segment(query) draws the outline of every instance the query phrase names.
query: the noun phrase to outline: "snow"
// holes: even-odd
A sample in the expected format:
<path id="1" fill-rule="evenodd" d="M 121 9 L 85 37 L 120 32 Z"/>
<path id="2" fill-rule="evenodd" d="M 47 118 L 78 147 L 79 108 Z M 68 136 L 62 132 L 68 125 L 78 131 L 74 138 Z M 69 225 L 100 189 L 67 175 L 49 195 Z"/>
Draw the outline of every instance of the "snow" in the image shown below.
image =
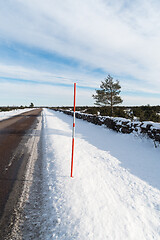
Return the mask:
<path id="1" fill-rule="evenodd" d="M 0 112 L 0 121 L 3 120 L 7 119 L 20 114 L 25 112 L 33 110 L 33 108 L 27 108 L 23 109 L 17 109 L 9 111 L 4 111 Z"/>
<path id="2" fill-rule="evenodd" d="M 43 109 L 43 134 L 44 160 L 43 167 L 44 181 L 43 185 L 45 202 L 45 206 L 43 210 L 43 217 L 44 219 L 42 229 L 44 233 L 43 239 L 75 240 L 117 240 L 121 239 L 126 240 L 135 240 L 139 239 L 143 240 L 160 239 L 160 178 L 159 174 L 160 168 L 160 148 L 155 149 L 150 140 L 138 138 L 132 135 L 125 135 L 117 133 L 102 126 L 98 126 L 79 119 L 76 120 L 76 133 L 74 163 L 74 178 L 70 178 L 70 170 L 72 134 L 72 117 L 59 112 L 55 112 L 48 109 Z"/>
<path id="3" fill-rule="evenodd" d="M 142 127 L 146 128 L 148 124 L 149 126 L 150 124 L 150 129 L 153 130 L 153 129 L 156 130 L 160 130 L 160 123 L 151 121 L 143 121 L 141 122 L 137 120 L 139 118 L 134 117 L 133 120 L 121 117 L 114 117 L 106 116 L 102 116 L 98 114 L 98 115 L 99 120 L 103 123 L 106 119 L 112 119 L 114 122 L 119 124 L 122 125 L 126 124 L 127 125 L 133 128 L 133 130 L 135 130 L 133 127 L 133 125 L 135 125 L 136 123 L 136 131 L 133 131 L 137 136 L 137 130 L 140 135 L 141 132 L 141 127 Z M 80 115 L 85 115 L 86 117 L 89 116 L 94 117 L 92 116 L 97 116 L 97 115 L 91 114 L 87 114 L 83 112 L 79 111 L 75 111 Z M 73 111 L 71 110 L 65 110 L 66 111 L 64 112 L 69 112 L 73 113 Z M 64 111 L 63 109 L 61 109 L 62 113 Z"/>
<path id="4" fill-rule="evenodd" d="M 150 121 L 144 121 L 143 123 L 143 127 L 146 127 L 147 125 L 151 125 L 151 129 L 160 129 L 160 123 L 158 123 Z"/>

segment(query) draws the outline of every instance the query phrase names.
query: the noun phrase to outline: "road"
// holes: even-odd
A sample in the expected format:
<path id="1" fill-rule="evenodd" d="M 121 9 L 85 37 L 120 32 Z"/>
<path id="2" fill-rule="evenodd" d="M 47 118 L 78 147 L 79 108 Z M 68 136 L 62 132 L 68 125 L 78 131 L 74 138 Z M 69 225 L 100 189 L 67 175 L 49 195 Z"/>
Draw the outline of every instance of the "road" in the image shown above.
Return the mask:
<path id="1" fill-rule="evenodd" d="M 19 196 L 21 187 L 23 184 L 27 163 L 28 157 L 29 159 L 29 154 L 26 148 L 26 144 L 30 137 L 31 131 L 36 127 L 37 121 L 38 116 L 40 116 L 42 109 L 37 109 L 30 111 L 11 118 L 0 122 L 0 221 L 0 227 L 1 225 L 0 236 L 2 229 L 2 225 L 4 228 L 8 220 L 6 217 L 11 215 L 11 211 L 13 210 L 13 206 L 17 200 Z M 8 205 L 8 200 L 11 194 L 12 192 L 12 199 Z M 16 188 L 13 195 L 13 189 L 16 183 Z M 4 217 L 5 214 L 5 219 Z"/>

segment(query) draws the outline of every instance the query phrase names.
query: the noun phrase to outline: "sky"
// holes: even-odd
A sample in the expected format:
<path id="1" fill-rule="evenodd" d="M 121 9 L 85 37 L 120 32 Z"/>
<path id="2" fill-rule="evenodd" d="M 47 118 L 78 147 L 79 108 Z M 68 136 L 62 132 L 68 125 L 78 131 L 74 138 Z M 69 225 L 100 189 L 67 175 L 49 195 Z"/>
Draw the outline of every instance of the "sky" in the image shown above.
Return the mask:
<path id="1" fill-rule="evenodd" d="M 160 105 L 160 0 L 85 0 L 16 0 L 0 0 L 0 106 L 9 105 L 28 105 L 32 102 L 37 106 L 71 106 L 73 103 L 73 83 L 77 82 L 77 105 L 94 105 L 94 100 L 92 96 L 99 87 L 109 73 L 115 80 L 119 79 L 121 87 L 121 96 L 123 100 L 123 105 L 127 106 L 142 105 Z"/>

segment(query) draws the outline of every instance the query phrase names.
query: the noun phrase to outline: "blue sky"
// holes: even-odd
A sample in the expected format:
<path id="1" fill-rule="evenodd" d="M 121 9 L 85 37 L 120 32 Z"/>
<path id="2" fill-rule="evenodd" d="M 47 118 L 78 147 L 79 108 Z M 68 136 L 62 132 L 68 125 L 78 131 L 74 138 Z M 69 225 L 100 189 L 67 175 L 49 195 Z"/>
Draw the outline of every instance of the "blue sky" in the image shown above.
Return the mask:
<path id="1" fill-rule="evenodd" d="M 121 95 L 123 99 L 123 105 L 156 105 L 160 104 L 160 5 L 160 1 L 148 0 L 137 0 L 133 1 L 121 0 L 67 0 L 63 1 L 49 0 L 1 0 L 0 6 L 0 105 L 29 105 L 31 101 L 36 105 L 61 106 L 72 105 L 73 101 L 73 83 L 77 82 L 77 105 L 93 105 L 94 101 L 91 96 L 99 86 L 101 81 L 109 74 L 120 81 L 122 88 Z"/>

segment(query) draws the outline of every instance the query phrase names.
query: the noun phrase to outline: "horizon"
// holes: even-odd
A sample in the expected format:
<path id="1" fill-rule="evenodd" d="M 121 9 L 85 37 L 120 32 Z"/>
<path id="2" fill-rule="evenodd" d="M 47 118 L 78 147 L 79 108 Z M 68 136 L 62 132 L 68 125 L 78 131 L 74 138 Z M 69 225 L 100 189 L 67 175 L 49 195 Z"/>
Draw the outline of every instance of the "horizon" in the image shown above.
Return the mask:
<path id="1" fill-rule="evenodd" d="M 25 105 L 2 105 L 4 106 L 0 106 L 0 108 L 8 107 L 11 108 L 17 108 L 15 107 L 20 108 L 20 107 L 33 108 L 57 108 L 55 107 L 61 108 L 59 107 L 66 108 L 73 108 L 73 105 L 67 105 L 57 106 L 59 105 L 54 106 L 38 105 L 40 106 L 36 105 L 35 105 L 32 107 Z M 113 108 L 123 107 L 127 108 L 132 107 L 130 108 L 135 107 L 160 107 L 160 105 L 152 105 L 148 104 L 146 105 L 114 105 Z M 85 107 L 94 107 L 101 108 L 106 107 L 110 108 L 109 104 L 108 106 L 104 106 L 88 105 L 76 105 L 76 108 Z"/>

